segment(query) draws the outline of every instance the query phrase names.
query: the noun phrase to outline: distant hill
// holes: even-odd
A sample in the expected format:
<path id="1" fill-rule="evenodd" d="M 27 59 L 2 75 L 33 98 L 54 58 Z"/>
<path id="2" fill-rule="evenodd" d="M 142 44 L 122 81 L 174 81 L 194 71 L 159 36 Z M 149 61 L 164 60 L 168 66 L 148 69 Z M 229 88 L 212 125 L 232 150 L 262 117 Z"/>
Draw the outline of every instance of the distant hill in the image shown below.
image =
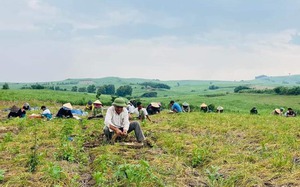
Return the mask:
<path id="1" fill-rule="evenodd" d="M 281 76 L 275 76 L 259 75 L 261 76 L 256 76 L 254 82 L 264 82 L 264 83 L 273 85 L 274 84 L 281 84 L 286 86 L 291 85 L 300 85 L 300 75 Z"/>
<path id="2" fill-rule="evenodd" d="M 97 87 L 105 85 L 112 84 L 117 88 L 123 85 L 128 85 L 132 86 L 134 94 L 138 95 L 144 93 L 148 91 L 152 91 L 145 88 L 141 84 L 145 82 L 150 82 L 166 84 L 172 88 L 170 90 L 156 89 L 153 91 L 157 91 L 162 95 L 169 95 L 173 92 L 180 93 L 184 94 L 192 92 L 198 93 L 217 92 L 232 92 L 236 86 L 247 86 L 258 89 L 273 88 L 279 86 L 285 86 L 289 87 L 296 86 L 300 86 L 300 75 L 280 76 L 273 76 L 261 75 L 256 77 L 252 80 L 232 81 L 210 80 L 174 80 L 164 81 L 157 79 L 128 78 L 113 77 L 95 78 L 79 78 L 81 79 L 72 78 L 60 81 L 47 82 L 27 83 L 8 83 L 10 88 L 13 89 L 30 88 L 31 86 L 36 84 L 44 86 L 46 88 L 53 88 L 67 91 L 71 91 L 73 87 L 81 88 L 86 87 L 90 85 L 94 85 Z M 218 88 L 213 90 L 208 87 Z M 4 83 L 0 84 L 1 88 Z"/>

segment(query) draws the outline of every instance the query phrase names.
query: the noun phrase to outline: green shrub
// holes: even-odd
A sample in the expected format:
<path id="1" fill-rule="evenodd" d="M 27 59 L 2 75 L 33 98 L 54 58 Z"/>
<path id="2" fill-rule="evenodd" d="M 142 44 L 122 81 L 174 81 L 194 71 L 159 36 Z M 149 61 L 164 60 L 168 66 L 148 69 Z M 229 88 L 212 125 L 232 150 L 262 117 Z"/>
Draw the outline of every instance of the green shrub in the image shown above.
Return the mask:
<path id="1" fill-rule="evenodd" d="M 5 170 L 4 172 L 4 170 L 0 169 L 0 181 L 1 183 L 4 179 Z"/>

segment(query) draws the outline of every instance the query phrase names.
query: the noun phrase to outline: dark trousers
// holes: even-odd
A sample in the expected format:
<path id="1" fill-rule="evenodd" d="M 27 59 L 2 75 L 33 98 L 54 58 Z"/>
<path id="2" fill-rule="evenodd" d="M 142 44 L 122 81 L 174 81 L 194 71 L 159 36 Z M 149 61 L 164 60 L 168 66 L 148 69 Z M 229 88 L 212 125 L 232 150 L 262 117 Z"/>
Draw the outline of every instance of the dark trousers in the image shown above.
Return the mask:
<path id="1" fill-rule="evenodd" d="M 135 121 L 130 123 L 129 128 L 127 132 L 128 135 L 131 131 L 134 131 L 135 133 L 136 138 L 138 142 L 144 141 L 145 137 L 139 123 Z M 114 133 L 114 131 L 112 132 L 110 132 L 108 127 L 106 126 L 105 125 L 104 132 L 104 133 L 108 140 L 111 140 Z M 123 132 L 123 128 L 119 128 L 122 132 Z"/>

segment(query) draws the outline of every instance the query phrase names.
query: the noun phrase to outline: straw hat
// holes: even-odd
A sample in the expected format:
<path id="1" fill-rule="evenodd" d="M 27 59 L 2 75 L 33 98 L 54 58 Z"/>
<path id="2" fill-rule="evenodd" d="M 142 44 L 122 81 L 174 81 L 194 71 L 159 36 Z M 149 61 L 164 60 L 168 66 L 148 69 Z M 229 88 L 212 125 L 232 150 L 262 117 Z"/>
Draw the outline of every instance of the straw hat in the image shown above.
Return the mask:
<path id="1" fill-rule="evenodd" d="M 70 110 L 74 109 L 73 108 L 71 104 L 72 103 L 66 103 L 62 106 Z"/>
<path id="2" fill-rule="evenodd" d="M 206 107 L 208 106 L 204 103 L 203 103 L 199 106 L 202 107 Z"/>
<path id="3" fill-rule="evenodd" d="M 15 105 L 13 105 L 10 110 L 12 112 L 13 112 L 17 113 L 20 108 L 19 108 Z"/>
<path id="4" fill-rule="evenodd" d="M 281 110 L 277 108 L 275 110 L 276 113 L 280 114 L 281 112 Z"/>
<path id="5" fill-rule="evenodd" d="M 126 107 L 127 106 L 125 100 L 121 98 L 116 98 L 112 104 L 115 106 L 124 107 Z"/>
<path id="6" fill-rule="evenodd" d="M 186 102 L 185 102 L 181 105 L 185 106 L 189 106 L 190 105 Z"/>
<path id="7" fill-rule="evenodd" d="M 98 100 L 97 100 L 93 102 L 93 104 L 97 104 L 101 105 L 102 103 Z"/>
<path id="8" fill-rule="evenodd" d="M 222 110 L 225 109 L 221 106 L 218 106 L 217 109 L 218 110 Z"/>
<path id="9" fill-rule="evenodd" d="M 152 107 L 159 108 L 160 107 L 159 103 L 153 102 L 151 104 Z"/>

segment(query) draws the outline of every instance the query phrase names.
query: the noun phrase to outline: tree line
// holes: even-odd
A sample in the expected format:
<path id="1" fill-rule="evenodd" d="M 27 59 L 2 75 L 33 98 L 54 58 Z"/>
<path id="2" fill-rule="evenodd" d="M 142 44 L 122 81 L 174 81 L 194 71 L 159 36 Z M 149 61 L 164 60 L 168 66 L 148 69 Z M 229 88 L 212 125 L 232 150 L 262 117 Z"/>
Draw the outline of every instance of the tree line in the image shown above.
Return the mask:
<path id="1" fill-rule="evenodd" d="M 245 86 L 239 86 L 234 89 L 235 94 L 236 93 L 252 93 L 265 94 L 269 94 L 286 95 L 300 95 L 300 88 L 299 86 L 289 87 L 279 86 L 272 89 L 253 89 L 249 87 Z"/>

